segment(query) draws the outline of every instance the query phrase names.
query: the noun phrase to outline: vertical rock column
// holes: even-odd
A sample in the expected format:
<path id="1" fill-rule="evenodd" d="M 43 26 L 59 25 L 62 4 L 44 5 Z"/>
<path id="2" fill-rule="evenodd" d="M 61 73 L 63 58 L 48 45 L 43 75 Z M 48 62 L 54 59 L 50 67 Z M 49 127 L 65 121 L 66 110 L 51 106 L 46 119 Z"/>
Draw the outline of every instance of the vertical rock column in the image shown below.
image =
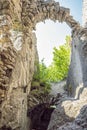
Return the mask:
<path id="1" fill-rule="evenodd" d="M 0 3 L 0 107 L 1 105 L 6 98 L 7 90 L 8 92 L 10 79 L 12 72 L 12 70 L 14 67 L 16 52 L 14 49 L 12 42 L 11 44 L 10 35 L 10 30 L 11 20 L 9 8 L 10 6 L 8 1 L 6 0 L 1 1 L 3 0 L 1 0 Z"/>
<path id="2" fill-rule="evenodd" d="M 87 27 L 87 0 L 83 0 L 83 9 L 82 10 L 83 14 L 82 19 L 82 23 L 84 27 Z"/>

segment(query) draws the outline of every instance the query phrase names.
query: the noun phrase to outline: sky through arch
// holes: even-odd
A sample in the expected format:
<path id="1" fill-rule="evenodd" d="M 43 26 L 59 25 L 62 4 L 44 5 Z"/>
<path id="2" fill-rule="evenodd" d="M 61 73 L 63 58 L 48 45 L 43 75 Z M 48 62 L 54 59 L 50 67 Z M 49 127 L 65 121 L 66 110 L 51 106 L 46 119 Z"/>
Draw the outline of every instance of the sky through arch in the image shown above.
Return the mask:
<path id="1" fill-rule="evenodd" d="M 37 24 L 36 28 L 37 44 L 38 51 L 39 55 L 39 60 L 42 61 L 40 60 L 44 58 L 45 63 L 48 67 L 50 65 L 52 61 L 52 57 L 53 57 L 52 55 L 53 47 L 57 47 L 62 44 L 64 44 L 66 35 L 71 35 L 71 30 L 69 26 L 64 22 L 63 23 L 59 23 L 58 21 L 54 23 L 52 20 L 46 20 L 45 23 L 41 22 Z M 70 13 L 74 18 L 76 20 L 80 22 L 81 25 L 82 23 L 82 0 L 56 0 L 54 1 L 59 2 L 61 6 L 68 8 L 70 8 Z"/>

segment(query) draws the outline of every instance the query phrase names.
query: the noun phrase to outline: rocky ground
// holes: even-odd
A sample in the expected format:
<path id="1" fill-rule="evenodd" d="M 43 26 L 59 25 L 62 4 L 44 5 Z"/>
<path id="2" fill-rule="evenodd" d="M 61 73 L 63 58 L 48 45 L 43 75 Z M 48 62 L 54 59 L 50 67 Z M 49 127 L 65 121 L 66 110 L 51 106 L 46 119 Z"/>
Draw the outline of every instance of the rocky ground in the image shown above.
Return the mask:
<path id="1" fill-rule="evenodd" d="M 31 104 L 34 105 L 34 107 L 30 107 L 32 108 L 28 111 L 28 115 L 31 119 L 32 123 L 32 130 L 87 130 L 87 96 L 86 98 L 87 92 L 87 88 L 84 88 L 82 94 L 80 94 L 80 98 L 78 100 L 73 98 L 68 97 L 67 94 L 64 89 L 65 83 L 65 81 L 62 82 L 53 84 L 52 83 L 52 88 L 50 93 L 52 97 L 46 96 L 44 102 L 40 103 L 41 98 L 39 101 L 36 97 L 33 96 L 32 101 L 30 99 Z M 36 103 L 36 105 L 31 103 L 37 102 Z"/>
<path id="2" fill-rule="evenodd" d="M 51 89 L 50 94 L 48 94 L 48 93 L 44 91 L 44 87 L 43 85 L 41 86 L 40 84 L 40 86 L 36 83 L 34 83 L 32 87 L 30 88 L 32 88 L 28 98 L 28 113 L 27 113 L 29 118 L 30 118 L 32 123 L 31 124 L 32 130 L 47 130 L 47 129 L 51 116 L 52 113 L 56 107 L 56 106 L 60 101 L 61 103 L 61 96 L 62 96 L 59 91 L 59 94 L 58 92 L 55 94 L 51 93 L 54 91 Z M 63 89 L 61 86 L 61 94 L 63 90 Z M 53 83 L 51 87 L 52 89 L 54 85 L 53 86 Z M 57 89 L 56 85 L 55 86 Z"/>
<path id="3" fill-rule="evenodd" d="M 86 105 L 82 107 L 80 111 L 80 113 L 75 120 L 71 123 L 67 123 L 58 129 L 56 130 L 71 130 L 69 129 L 76 130 L 87 130 L 87 105 Z"/>
<path id="4" fill-rule="evenodd" d="M 57 83 L 56 81 L 56 83 L 52 83 L 51 86 L 51 90 L 50 94 L 54 96 L 58 95 L 57 94 L 57 93 L 61 93 L 61 94 L 65 93 L 64 87 L 66 84 L 66 80 L 62 81 L 61 81 Z"/>
<path id="5" fill-rule="evenodd" d="M 63 95 L 62 101 L 58 104 L 56 109 L 53 112 L 51 116 L 50 122 L 47 130 L 87 130 L 87 95 L 86 97 L 87 93 L 87 88 L 84 88 L 82 93 L 80 94 L 80 98 L 78 100 L 73 98 L 71 98 L 67 96 L 67 97 Z"/>

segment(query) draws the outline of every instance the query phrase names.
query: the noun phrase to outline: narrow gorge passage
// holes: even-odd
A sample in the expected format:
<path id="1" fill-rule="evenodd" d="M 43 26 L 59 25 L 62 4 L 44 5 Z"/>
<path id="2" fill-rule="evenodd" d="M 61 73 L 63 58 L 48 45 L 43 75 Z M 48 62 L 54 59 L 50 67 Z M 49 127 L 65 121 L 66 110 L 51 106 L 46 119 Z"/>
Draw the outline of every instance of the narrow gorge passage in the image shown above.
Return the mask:
<path id="1" fill-rule="evenodd" d="M 28 116 L 31 120 L 31 130 L 47 130 L 51 117 L 52 112 L 58 107 L 61 106 L 62 99 L 63 101 L 65 96 L 66 98 L 67 94 L 66 96 L 66 91 L 64 89 L 65 84 L 66 86 L 66 81 L 62 81 L 58 83 L 52 83 L 51 86 L 51 90 L 49 95 L 50 95 L 48 98 L 50 97 L 49 102 L 47 102 L 43 101 L 46 103 L 40 103 L 37 105 L 36 105 L 30 109 L 28 109 L 28 113 L 27 114 Z M 64 117 L 64 119 L 68 121 L 69 120 L 73 121 L 67 117 Z M 32 97 L 35 98 L 37 101 L 37 98 L 36 97 Z M 60 121 L 62 124 L 61 120 L 60 118 Z M 64 112 L 63 114 L 65 115 Z"/>
<path id="2" fill-rule="evenodd" d="M 28 116 L 31 120 L 31 130 L 71 130 L 69 129 L 76 130 L 87 130 L 87 116 L 86 110 L 87 112 L 87 106 L 84 104 L 87 104 L 87 99 L 82 97 L 81 96 L 80 100 L 75 99 L 68 96 L 66 91 L 65 90 L 66 81 L 62 81 L 58 83 L 53 83 L 52 86 L 51 93 L 50 91 L 51 96 L 51 100 L 50 101 L 45 103 L 39 104 L 35 106 L 31 109 L 28 110 Z M 85 93 L 86 95 L 86 90 L 85 92 L 82 96 L 84 96 Z M 83 107 L 81 110 L 81 106 L 83 105 Z M 85 112 L 85 116 L 83 117 L 83 116 Z M 83 118 L 83 122 L 82 123 L 82 118 Z M 79 114 L 78 116 L 78 112 L 79 110 Z"/>

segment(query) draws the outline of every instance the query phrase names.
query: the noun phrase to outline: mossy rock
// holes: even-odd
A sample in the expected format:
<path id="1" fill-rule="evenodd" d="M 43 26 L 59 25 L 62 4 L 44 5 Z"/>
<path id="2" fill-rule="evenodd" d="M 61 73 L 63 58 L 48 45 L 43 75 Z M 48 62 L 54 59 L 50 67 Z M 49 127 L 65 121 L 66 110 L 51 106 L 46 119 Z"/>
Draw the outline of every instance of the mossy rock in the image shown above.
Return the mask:
<path id="1" fill-rule="evenodd" d="M 39 95 L 40 91 L 39 93 L 39 90 L 35 89 L 30 92 L 33 96 L 35 96 Z"/>
<path id="2" fill-rule="evenodd" d="M 31 85 L 31 90 L 35 89 L 39 89 L 40 87 L 40 83 L 37 81 L 33 81 Z"/>

